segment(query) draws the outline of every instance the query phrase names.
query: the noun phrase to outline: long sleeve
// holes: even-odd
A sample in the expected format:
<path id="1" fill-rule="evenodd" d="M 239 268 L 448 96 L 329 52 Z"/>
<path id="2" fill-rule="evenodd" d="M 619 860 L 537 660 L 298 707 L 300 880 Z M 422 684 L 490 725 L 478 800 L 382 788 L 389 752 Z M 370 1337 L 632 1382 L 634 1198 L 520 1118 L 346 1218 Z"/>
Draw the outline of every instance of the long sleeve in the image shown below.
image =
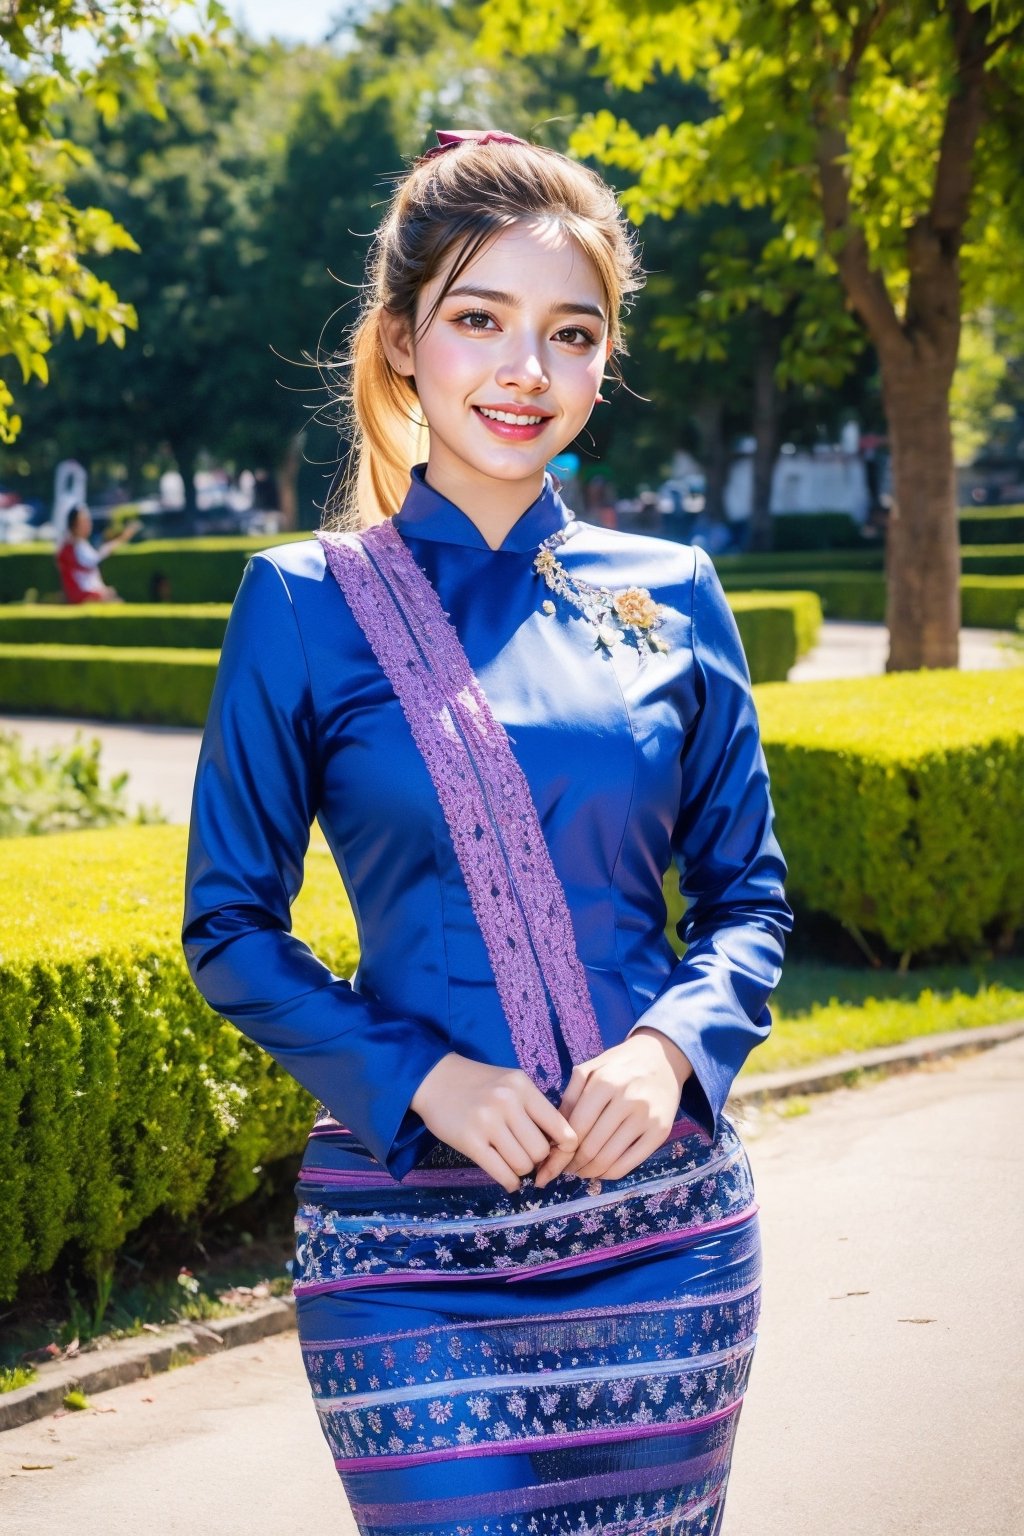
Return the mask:
<path id="1" fill-rule="evenodd" d="M 210 1005 L 261 1046 L 350 1129 L 398 1179 L 412 1168 L 435 1141 L 408 1105 L 422 1079 L 451 1048 L 446 1031 L 430 1021 L 397 1016 L 332 973 L 291 931 L 290 907 L 301 887 L 304 857 L 319 798 L 316 710 L 299 627 L 285 577 L 271 560 L 257 555 L 248 565 L 230 617 L 198 764 L 190 828 L 183 943 L 191 976 Z"/>
<path id="2" fill-rule="evenodd" d="M 733 1080 L 752 1048 L 768 1036 L 771 1020 L 767 1002 L 779 979 L 786 934 L 792 930 L 792 913 L 782 894 L 786 866 L 774 833 L 768 779 L 746 663 L 737 629 L 709 557 L 697 549 L 691 626 L 697 709 L 682 751 L 682 801 L 671 844 L 687 909 L 677 931 L 688 947 L 654 1000 L 633 1026 L 657 1029 L 673 1041 L 688 1057 L 694 1072 L 683 1089 L 683 1108 L 713 1133 Z"/>

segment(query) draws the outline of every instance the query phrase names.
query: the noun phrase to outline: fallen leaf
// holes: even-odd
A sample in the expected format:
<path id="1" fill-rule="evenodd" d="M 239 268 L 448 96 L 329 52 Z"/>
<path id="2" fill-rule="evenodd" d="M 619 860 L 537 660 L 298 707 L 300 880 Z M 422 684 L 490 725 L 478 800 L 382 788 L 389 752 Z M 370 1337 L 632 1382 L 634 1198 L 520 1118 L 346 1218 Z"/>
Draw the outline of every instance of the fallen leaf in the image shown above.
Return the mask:
<path id="1" fill-rule="evenodd" d="M 159 1335 L 162 1331 L 161 1326 L 151 1323 L 142 1323 L 142 1330 Z"/>
<path id="2" fill-rule="evenodd" d="M 896 1320 L 901 1323 L 918 1324 L 928 1324 L 937 1320 L 931 1317 L 904 1317 Z"/>
<path id="3" fill-rule="evenodd" d="M 145 1396 L 140 1400 L 145 1403 L 150 1403 L 154 1402 L 154 1398 L 151 1396 Z"/>
<path id="4" fill-rule="evenodd" d="M 21 1469 L 26 1471 L 47 1470 L 53 1469 L 54 1464 L 43 1464 L 23 1463 Z"/>

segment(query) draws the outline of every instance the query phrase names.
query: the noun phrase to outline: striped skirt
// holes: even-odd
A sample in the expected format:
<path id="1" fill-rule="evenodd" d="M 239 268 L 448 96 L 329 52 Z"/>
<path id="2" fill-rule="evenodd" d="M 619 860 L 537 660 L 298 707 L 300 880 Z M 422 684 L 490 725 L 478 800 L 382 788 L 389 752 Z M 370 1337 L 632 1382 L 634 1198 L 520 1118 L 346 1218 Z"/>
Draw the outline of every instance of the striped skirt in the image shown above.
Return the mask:
<path id="1" fill-rule="evenodd" d="M 447 1147 L 398 1182 L 335 1120 L 321 1119 L 311 1135 L 298 1185 L 296 1304 L 303 1355 L 320 1421 L 362 1536 L 710 1536 L 720 1530 L 734 1435 L 751 1362 L 759 1302 L 760 1244 L 749 1165 L 737 1135 L 726 1123 L 713 1143 L 691 1120 L 680 1120 L 664 1145 L 623 1180 L 588 1181 L 564 1175 L 539 1192 L 528 1179 L 514 1196 Z"/>

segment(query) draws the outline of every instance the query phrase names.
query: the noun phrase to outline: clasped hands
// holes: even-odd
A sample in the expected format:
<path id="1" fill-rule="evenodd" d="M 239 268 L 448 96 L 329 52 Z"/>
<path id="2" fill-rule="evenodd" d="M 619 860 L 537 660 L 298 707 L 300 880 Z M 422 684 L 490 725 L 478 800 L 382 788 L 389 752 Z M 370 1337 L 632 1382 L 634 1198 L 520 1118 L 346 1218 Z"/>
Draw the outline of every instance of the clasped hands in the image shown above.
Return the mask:
<path id="1" fill-rule="evenodd" d="M 574 1068 L 560 1105 L 556 1109 L 523 1070 L 484 1064 L 453 1052 L 441 1059 L 422 1081 L 410 1104 L 433 1135 L 471 1159 L 510 1193 L 517 1190 L 523 1177 L 532 1174 L 539 1189 L 564 1172 L 587 1178 L 623 1178 L 664 1143 L 677 1116 L 681 1089 L 693 1070 L 685 1054 L 661 1032 L 641 1026 L 622 1042 Z"/>

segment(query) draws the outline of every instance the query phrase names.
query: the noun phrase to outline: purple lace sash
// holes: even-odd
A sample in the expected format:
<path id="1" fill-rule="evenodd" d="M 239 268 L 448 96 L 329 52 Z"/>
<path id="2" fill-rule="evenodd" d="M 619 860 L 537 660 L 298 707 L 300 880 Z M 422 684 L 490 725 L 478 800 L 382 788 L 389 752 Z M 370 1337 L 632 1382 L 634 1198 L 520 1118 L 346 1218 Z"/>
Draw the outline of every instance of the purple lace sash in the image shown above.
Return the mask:
<path id="1" fill-rule="evenodd" d="M 436 592 L 395 527 L 388 520 L 358 534 L 319 533 L 327 563 L 399 701 L 417 747 L 431 775 L 486 947 L 519 1064 L 542 1090 L 558 1089 L 562 1074 L 550 1011 L 553 1006 L 571 1061 L 583 1062 L 603 1050 L 562 884 L 552 864 L 526 777 L 514 756 L 504 727 L 496 720 Z"/>

